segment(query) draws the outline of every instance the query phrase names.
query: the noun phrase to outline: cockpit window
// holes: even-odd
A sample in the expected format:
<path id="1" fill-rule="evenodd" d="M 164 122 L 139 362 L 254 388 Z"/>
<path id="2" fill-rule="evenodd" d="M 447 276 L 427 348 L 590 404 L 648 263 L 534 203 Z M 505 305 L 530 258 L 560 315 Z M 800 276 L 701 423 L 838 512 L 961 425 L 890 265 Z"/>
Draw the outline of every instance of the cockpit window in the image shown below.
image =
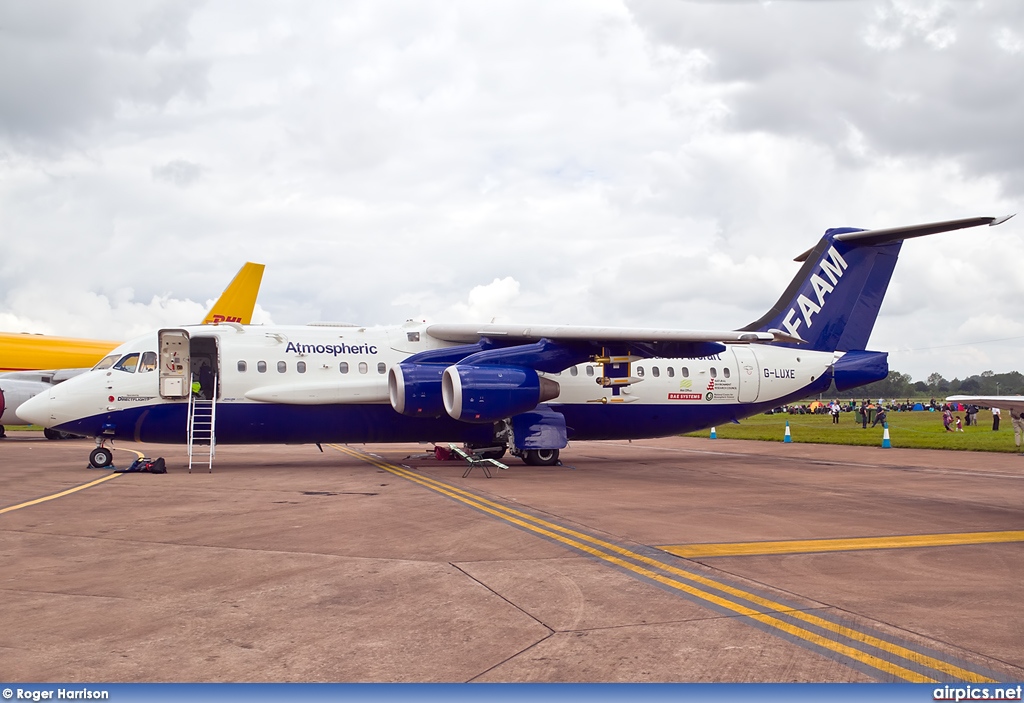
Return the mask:
<path id="1" fill-rule="evenodd" d="M 119 354 L 114 354 L 105 357 L 96 364 L 93 368 L 93 370 L 101 370 L 110 368 L 114 363 L 120 356 Z"/>
<path id="2" fill-rule="evenodd" d="M 148 350 L 147 352 L 143 353 L 138 369 L 138 373 L 151 372 L 157 369 L 157 353 Z"/>
<path id="3" fill-rule="evenodd" d="M 139 363 L 140 353 L 132 353 L 124 356 L 113 366 L 114 369 L 134 374 Z"/>

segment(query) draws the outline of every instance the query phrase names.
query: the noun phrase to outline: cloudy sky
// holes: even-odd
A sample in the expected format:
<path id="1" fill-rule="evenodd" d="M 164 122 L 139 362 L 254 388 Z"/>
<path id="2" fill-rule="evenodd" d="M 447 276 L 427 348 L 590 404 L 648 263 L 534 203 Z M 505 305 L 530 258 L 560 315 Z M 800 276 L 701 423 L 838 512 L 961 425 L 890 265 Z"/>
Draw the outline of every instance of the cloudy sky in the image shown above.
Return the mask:
<path id="1" fill-rule="evenodd" d="M 1019 211 L 1024 200 L 1024 7 L 1018 0 L 911 0 L 727 2 L 660 0 L 274 2 L 159 0 L 12 0 L 0 4 L 0 329 L 119 339 L 160 326 L 196 322 L 246 259 L 267 264 L 256 321 L 292 324 L 323 320 L 389 325 L 411 318 L 439 321 L 519 321 L 727 329 L 745 325 L 768 309 L 799 267 L 791 261 L 831 226 L 883 227 Z M 870 346 L 892 352 L 890 366 L 921 380 L 935 370 L 948 377 L 1024 368 L 1024 214 L 997 228 L 942 234 L 906 243 Z"/>

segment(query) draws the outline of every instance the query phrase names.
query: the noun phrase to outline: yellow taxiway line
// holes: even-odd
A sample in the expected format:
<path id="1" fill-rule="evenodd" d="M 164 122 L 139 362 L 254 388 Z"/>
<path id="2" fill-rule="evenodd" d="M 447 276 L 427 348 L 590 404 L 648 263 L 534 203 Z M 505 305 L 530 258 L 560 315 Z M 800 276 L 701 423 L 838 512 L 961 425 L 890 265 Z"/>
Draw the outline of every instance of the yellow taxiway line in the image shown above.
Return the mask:
<path id="1" fill-rule="evenodd" d="M 0 509 L 0 514 L 9 512 L 41 503 L 52 500 L 86 489 L 117 477 L 123 474 L 118 473 L 112 473 L 103 477 L 82 485 L 77 486 L 58 493 L 42 497 L 15 505 Z"/>
<path id="2" fill-rule="evenodd" d="M 1024 530 L 1010 531 L 907 535 L 875 537 L 729 543 L 720 543 L 658 546 L 656 548 L 684 558 L 794 554 L 881 549 L 891 549 L 1017 542 L 1024 542 Z"/>
<path id="3" fill-rule="evenodd" d="M 735 587 L 695 572 L 664 563 L 645 555 L 585 533 L 548 521 L 354 449 L 331 443 L 332 448 L 514 525 L 550 539 L 720 608 L 754 620 L 776 631 L 906 681 L 930 684 L 949 676 L 972 682 L 994 682 L 991 678 L 957 665 L 822 617 Z M 900 663 L 933 670 L 925 674 Z M 862 646 L 881 651 L 879 656 L 863 650 Z M 764 612 L 751 607 L 743 602 L 772 611 Z M 804 623 L 799 624 L 783 619 L 782 615 Z"/>

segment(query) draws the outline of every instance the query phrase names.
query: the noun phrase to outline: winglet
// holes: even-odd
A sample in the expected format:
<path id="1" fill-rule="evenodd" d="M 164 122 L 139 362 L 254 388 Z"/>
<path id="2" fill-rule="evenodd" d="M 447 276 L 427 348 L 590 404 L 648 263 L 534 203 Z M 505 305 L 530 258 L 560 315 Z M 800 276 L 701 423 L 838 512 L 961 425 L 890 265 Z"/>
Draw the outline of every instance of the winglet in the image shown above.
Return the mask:
<path id="1" fill-rule="evenodd" d="M 213 324 L 223 322 L 235 322 L 245 325 L 251 324 L 252 316 L 259 290 L 265 265 L 247 262 L 242 267 L 212 307 L 204 319 L 202 324 Z"/>

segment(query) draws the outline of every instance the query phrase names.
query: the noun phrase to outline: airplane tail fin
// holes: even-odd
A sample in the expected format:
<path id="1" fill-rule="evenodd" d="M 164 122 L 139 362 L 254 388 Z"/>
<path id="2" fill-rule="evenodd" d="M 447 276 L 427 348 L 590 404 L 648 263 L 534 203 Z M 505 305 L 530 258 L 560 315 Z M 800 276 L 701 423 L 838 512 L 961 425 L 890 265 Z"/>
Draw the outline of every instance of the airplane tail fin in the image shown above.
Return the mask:
<path id="1" fill-rule="evenodd" d="M 774 307 L 758 320 L 744 327 L 742 331 L 778 331 L 804 342 L 801 347 L 821 351 L 845 351 L 865 349 L 896 263 L 903 239 L 982 225 L 994 226 L 1006 221 L 1010 217 L 981 217 L 878 230 L 864 230 L 853 228 L 828 229 L 815 247 L 796 258 L 804 264 Z"/>
<path id="2" fill-rule="evenodd" d="M 246 262 L 208 312 L 202 324 L 211 324 L 221 322 L 236 322 L 246 325 L 250 324 L 265 267 L 263 264 Z"/>

